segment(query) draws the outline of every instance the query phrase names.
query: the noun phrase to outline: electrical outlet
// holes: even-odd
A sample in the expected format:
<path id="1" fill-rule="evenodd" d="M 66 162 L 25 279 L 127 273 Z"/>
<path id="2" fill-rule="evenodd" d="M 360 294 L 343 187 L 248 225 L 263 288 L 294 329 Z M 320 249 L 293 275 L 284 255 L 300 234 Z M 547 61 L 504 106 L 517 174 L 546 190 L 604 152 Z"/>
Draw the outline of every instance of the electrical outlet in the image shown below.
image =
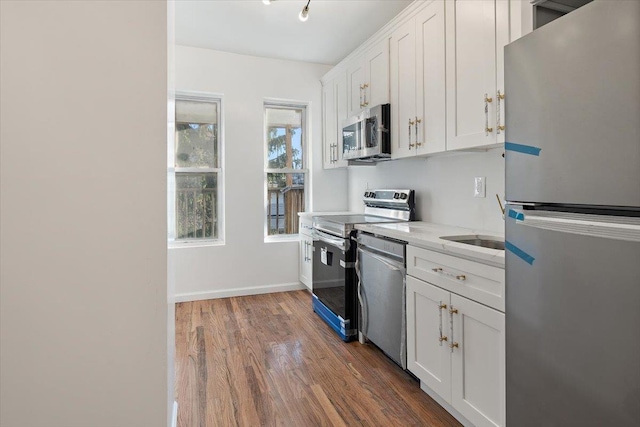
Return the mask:
<path id="1" fill-rule="evenodd" d="M 474 180 L 474 197 L 479 198 L 485 198 L 486 196 L 485 177 L 475 177 Z"/>

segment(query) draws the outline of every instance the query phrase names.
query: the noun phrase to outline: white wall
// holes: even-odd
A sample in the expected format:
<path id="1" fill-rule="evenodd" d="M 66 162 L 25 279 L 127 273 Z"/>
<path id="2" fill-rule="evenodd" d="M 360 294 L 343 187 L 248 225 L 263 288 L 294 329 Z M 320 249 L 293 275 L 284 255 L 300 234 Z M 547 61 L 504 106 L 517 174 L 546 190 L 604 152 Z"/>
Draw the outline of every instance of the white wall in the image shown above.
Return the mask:
<path id="1" fill-rule="evenodd" d="M 311 155 L 313 167 L 311 180 L 313 205 L 306 209 L 318 211 L 345 210 L 347 206 L 347 172 L 343 170 L 322 171 L 321 128 L 321 88 L 320 79 L 331 67 L 323 65 L 255 57 L 182 46 L 176 46 L 176 90 L 181 91 L 195 91 L 224 94 L 223 102 L 225 137 L 225 246 L 170 248 L 169 254 L 176 276 L 177 300 L 199 299 L 278 290 L 298 287 L 298 241 L 264 243 L 264 140 L 263 105 L 265 97 L 310 102 L 309 109 L 311 124 L 309 144 L 313 147 Z"/>
<path id="2" fill-rule="evenodd" d="M 409 188 L 416 190 L 417 220 L 491 231 L 504 231 L 504 222 L 495 196 L 496 192 L 504 199 L 504 161 L 502 148 L 481 152 L 442 155 L 433 157 L 395 160 L 379 163 L 375 166 L 349 166 L 349 194 L 350 210 L 361 211 L 363 208 L 361 198 L 366 188 Z M 473 198 L 474 176 L 486 176 L 486 198 Z"/>
<path id="3" fill-rule="evenodd" d="M 167 309 L 166 196 L 167 3 L 160 1 L 94 2 L 34 2 L 0 1 L 1 104 L 0 109 L 0 228 L 0 312 L 1 426 L 89 427 L 94 426 L 158 426 L 167 425 Z"/>

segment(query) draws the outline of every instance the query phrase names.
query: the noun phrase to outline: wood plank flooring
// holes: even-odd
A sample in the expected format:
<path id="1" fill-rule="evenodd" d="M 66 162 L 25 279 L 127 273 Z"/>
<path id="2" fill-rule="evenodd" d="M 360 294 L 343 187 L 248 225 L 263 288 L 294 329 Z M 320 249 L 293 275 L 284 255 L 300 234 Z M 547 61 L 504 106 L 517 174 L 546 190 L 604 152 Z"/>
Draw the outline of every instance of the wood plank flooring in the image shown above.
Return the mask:
<path id="1" fill-rule="evenodd" d="M 281 293 L 181 303 L 176 307 L 176 392 L 179 405 L 178 427 L 233 426 L 460 426 L 458 422 L 420 389 L 417 381 L 388 359 L 375 346 L 343 342 L 311 309 L 311 294 L 304 290 Z"/>

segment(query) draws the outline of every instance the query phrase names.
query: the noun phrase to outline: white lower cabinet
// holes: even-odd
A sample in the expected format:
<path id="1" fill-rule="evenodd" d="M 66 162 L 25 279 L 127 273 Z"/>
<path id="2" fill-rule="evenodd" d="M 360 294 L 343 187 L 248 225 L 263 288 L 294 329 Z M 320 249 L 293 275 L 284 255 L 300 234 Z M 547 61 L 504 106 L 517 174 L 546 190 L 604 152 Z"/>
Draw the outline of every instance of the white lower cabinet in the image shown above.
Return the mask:
<path id="1" fill-rule="evenodd" d="M 422 383 L 438 395 L 456 411 L 477 427 L 505 425 L 505 318 L 503 313 L 408 275 L 406 299 L 407 327 L 407 365 L 409 370 L 420 379 Z"/>
<path id="2" fill-rule="evenodd" d="M 310 291 L 312 287 L 313 249 L 312 222 L 311 217 L 300 217 L 299 224 L 299 235 L 300 239 L 299 252 L 299 281 L 305 285 Z"/>

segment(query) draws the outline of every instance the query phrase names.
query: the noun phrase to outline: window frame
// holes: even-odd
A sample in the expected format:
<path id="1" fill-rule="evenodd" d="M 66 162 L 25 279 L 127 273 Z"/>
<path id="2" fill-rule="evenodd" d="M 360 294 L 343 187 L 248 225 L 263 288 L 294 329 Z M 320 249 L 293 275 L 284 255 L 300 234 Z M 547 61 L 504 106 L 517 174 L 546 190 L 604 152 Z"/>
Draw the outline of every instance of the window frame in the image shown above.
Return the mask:
<path id="1" fill-rule="evenodd" d="M 216 93 L 185 91 L 176 91 L 175 96 L 175 103 L 182 101 L 204 102 L 217 104 L 218 125 L 217 150 L 218 167 L 213 168 L 207 167 L 177 167 L 175 159 L 175 143 L 176 131 L 178 122 L 174 121 L 174 140 L 172 164 L 170 171 L 173 181 L 172 207 L 173 211 L 170 234 L 169 247 L 176 247 L 220 246 L 225 244 L 225 169 L 225 156 L 224 95 Z M 217 184 L 216 214 L 217 238 L 186 238 L 178 239 L 176 235 L 177 215 L 176 196 L 177 174 L 197 174 L 215 173 Z M 175 108 L 174 110 L 174 119 L 175 121 Z"/>
<path id="2" fill-rule="evenodd" d="M 311 163 L 310 142 L 311 123 L 310 119 L 311 115 L 311 103 L 307 101 L 303 101 L 269 98 L 265 98 L 263 104 L 263 139 L 264 161 L 264 177 L 263 181 L 264 201 L 263 211 L 264 225 L 264 241 L 267 243 L 272 242 L 299 241 L 299 231 L 295 234 L 287 234 L 269 235 L 269 228 L 268 207 L 270 203 L 268 195 L 268 173 L 304 174 L 304 195 L 305 211 L 309 211 L 311 200 L 311 178 L 310 167 Z M 303 131 L 301 140 L 303 169 L 285 168 L 268 168 L 269 158 L 267 108 L 273 108 L 297 110 L 302 110 L 301 122 Z"/>

